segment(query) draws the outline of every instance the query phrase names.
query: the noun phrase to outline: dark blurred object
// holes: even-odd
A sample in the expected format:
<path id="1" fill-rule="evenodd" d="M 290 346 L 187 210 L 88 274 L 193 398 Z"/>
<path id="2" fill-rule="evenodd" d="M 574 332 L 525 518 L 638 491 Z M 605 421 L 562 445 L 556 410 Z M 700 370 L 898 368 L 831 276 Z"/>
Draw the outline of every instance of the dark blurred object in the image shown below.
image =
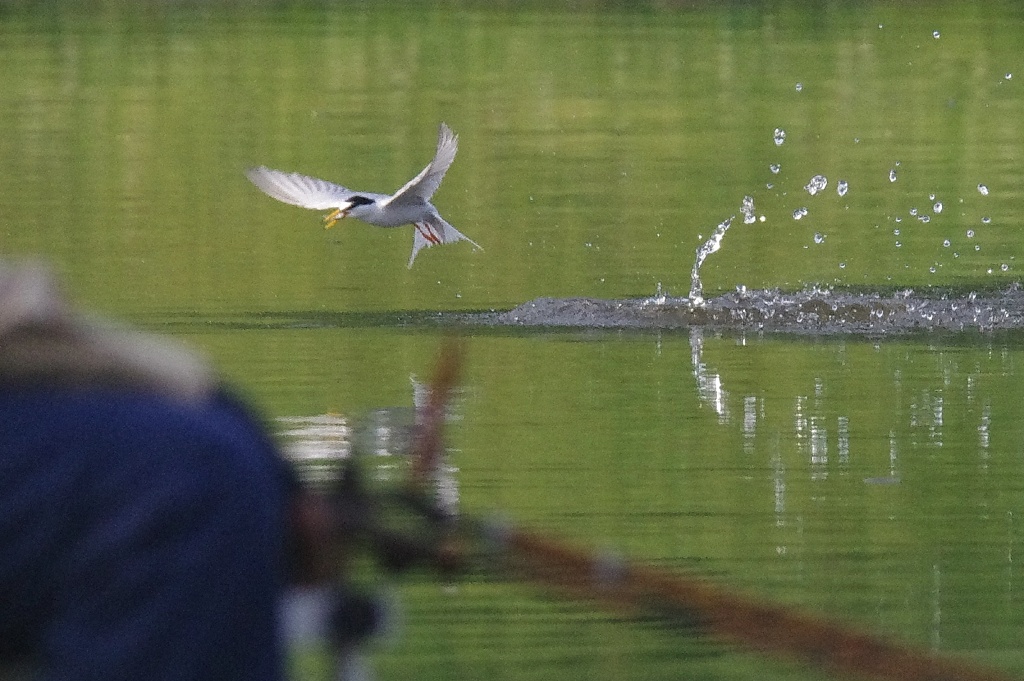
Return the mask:
<path id="1" fill-rule="evenodd" d="M 257 420 L 225 390 L 207 362 L 177 344 L 85 315 L 66 302 L 48 269 L 38 263 L 0 263 L 0 657 L 28 665 L 36 679 L 279 681 L 283 678 L 277 607 L 285 576 L 283 549 L 290 495 L 297 492 L 287 468 Z"/>

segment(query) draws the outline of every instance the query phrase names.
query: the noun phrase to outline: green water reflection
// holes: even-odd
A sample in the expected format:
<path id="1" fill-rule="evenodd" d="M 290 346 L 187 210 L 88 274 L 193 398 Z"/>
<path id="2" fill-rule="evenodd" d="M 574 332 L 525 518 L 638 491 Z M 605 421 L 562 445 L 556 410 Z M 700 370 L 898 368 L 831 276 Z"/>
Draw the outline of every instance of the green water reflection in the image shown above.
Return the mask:
<path id="1" fill-rule="evenodd" d="M 1021 497 L 1020 347 L 1000 341 L 795 341 L 734 337 L 605 333 L 474 337 L 454 435 L 456 476 L 463 508 L 476 513 L 498 510 L 535 527 L 674 569 L 704 575 L 744 591 L 805 608 L 928 648 L 960 653 L 1019 672 L 1024 668 L 1018 645 L 1024 619 L 1020 614 L 1017 557 L 1022 548 Z M 422 577 L 406 582 L 407 633 L 376 660 L 388 676 L 445 674 L 460 678 L 558 678 L 580 667 L 593 678 L 676 678 L 681 674 L 714 678 L 823 677 L 730 651 L 707 640 L 540 599 L 539 592 L 471 574 L 451 592 Z M 380 405 L 413 405 L 413 377 L 427 374 L 440 336 L 338 328 L 250 335 L 271 365 L 317 345 L 320 356 L 341 358 L 329 377 L 339 387 L 305 406 L 307 415 L 332 412 L 355 416 Z M 373 372 L 356 348 L 376 346 L 393 361 Z"/>
<path id="2" fill-rule="evenodd" d="M 1024 13 L 1013 3 L 797 3 L 673 8 L 670 2 L 622 8 L 370 2 L 338 6 L 268 4 L 244 12 L 203 7 L 0 7 L 0 242 L 4 254 L 41 254 L 56 262 L 84 303 L 198 344 L 272 417 L 360 413 L 373 407 L 412 404 L 410 375 L 428 375 L 440 333 L 378 313 L 507 308 L 537 296 L 641 296 L 688 291 L 695 248 L 750 195 L 754 222 L 737 221 L 703 269 L 705 290 L 820 285 L 995 287 L 1018 280 L 1019 208 L 1024 179 Z M 1017 573 L 1023 484 L 1019 337 L 952 337 L 881 342 L 605 334 L 507 334 L 474 332 L 455 459 L 465 508 L 501 508 L 517 519 L 847 620 L 1024 673 Z M 407 634 L 375 659 L 382 678 L 750 678 L 818 675 L 537 597 L 531 590 L 472 579 L 449 594 L 424 578 L 406 584 Z M 412 233 L 350 224 L 325 233 L 316 214 L 269 200 L 247 182 L 242 169 L 256 163 L 308 173 L 366 190 L 394 191 L 429 161 L 441 119 L 460 133 L 460 152 L 435 198 L 442 215 L 486 249 L 461 244 L 427 250 L 406 270 Z M 819 173 L 829 184 L 814 196 L 804 188 Z"/>

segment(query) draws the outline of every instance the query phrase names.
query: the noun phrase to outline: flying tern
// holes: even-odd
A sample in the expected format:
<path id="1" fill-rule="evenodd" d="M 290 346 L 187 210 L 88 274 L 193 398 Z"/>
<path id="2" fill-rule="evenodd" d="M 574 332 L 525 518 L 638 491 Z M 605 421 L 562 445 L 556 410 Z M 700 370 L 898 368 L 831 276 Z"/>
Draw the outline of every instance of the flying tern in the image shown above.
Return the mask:
<path id="1" fill-rule="evenodd" d="M 324 180 L 295 173 L 289 173 L 260 166 L 247 170 L 246 174 L 252 183 L 269 196 L 285 203 L 310 209 L 323 210 L 332 209 L 324 218 L 325 228 L 330 228 L 341 219 L 352 217 L 374 226 L 390 228 L 411 224 L 415 227 L 412 251 L 408 264 L 410 269 L 418 253 L 423 248 L 465 240 L 478 249 L 484 249 L 443 219 L 430 201 L 455 157 L 458 145 L 458 136 L 442 121 L 439 129 L 438 142 L 434 158 L 419 174 L 392 195 L 357 191 Z"/>

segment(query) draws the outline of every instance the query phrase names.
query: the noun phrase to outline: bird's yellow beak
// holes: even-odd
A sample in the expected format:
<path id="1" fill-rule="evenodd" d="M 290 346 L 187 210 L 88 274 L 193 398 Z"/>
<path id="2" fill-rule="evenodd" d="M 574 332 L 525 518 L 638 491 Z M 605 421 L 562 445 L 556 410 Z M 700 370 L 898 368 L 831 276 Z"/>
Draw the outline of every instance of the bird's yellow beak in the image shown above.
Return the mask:
<path id="1" fill-rule="evenodd" d="M 329 229 L 335 225 L 338 221 L 347 217 L 348 210 L 339 208 L 324 217 L 324 228 Z"/>

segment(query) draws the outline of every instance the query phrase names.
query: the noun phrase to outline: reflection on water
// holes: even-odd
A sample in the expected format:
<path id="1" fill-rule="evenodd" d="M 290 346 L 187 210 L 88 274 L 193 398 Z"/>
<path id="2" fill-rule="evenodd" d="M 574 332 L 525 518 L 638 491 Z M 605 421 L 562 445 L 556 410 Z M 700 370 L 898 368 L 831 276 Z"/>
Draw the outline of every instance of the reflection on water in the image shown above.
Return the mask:
<path id="1" fill-rule="evenodd" d="M 1020 349 L 983 338 L 888 342 L 852 339 L 800 341 L 722 334 L 693 329 L 686 334 L 620 335 L 477 336 L 470 344 L 468 389 L 461 400 L 464 417 L 452 428 L 452 480 L 467 514 L 497 512 L 597 548 L 613 546 L 633 557 L 847 621 L 883 635 L 1023 671 L 1017 643 L 1024 628 L 1015 562 L 1023 537 L 1012 521 L 1023 510 L 1021 452 L 1024 446 L 1018 418 Z M 606 665 L 629 659 L 619 678 L 677 678 L 681 674 L 740 679 L 761 678 L 824 678 L 821 673 L 727 650 L 710 641 L 558 604 L 541 592 L 512 586 L 492 575 L 466 574 L 448 591 L 424 574 L 402 580 L 408 630 L 402 640 L 374 655 L 381 675 L 436 674 L 442 667 L 458 678 L 559 678 L 573 669 L 595 674 Z M 409 406 L 353 411 L 386 441 L 394 441 L 391 417 L 408 424 Z M 322 419 L 312 424 L 327 433 L 350 422 Z M 342 392 L 357 397 L 369 387 L 353 385 Z M 409 401 L 408 373 L 401 382 Z M 433 337 L 420 344 L 434 350 Z"/>
<path id="2" fill-rule="evenodd" d="M 294 463 L 303 480 L 312 484 L 326 484 L 336 480 L 341 465 L 352 454 L 352 428 L 347 417 L 341 415 L 323 414 L 324 415 L 280 417 L 276 420 L 282 449 L 285 456 Z"/>
<path id="3" fill-rule="evenodd" d="M 429 387 L 412 377 L 410 381 L 413 389 L 413 406 L 377 408 L 353 418 L 339 414 L 328 414 L 304 416 L 283 416 L 276 419 L 276 431 L 284 456 L 295 465 L 300 477 L 308 483 L 318 486 L 330 486 L 340 481 L 344 466 L 353 456 L 360 458 L 360 470 L 373 488 L 397 491 L 410 480 L 409 458 L 419 417 L 426 404 Z M 449 515 L 457 515 L 459 504 L 458 469 L 450 461 L 457 450 L 449 448 L 433 474 L 433 492 L 438 509 Z M 449 425 L 460 420 L 461 390 L 457 389 L 453 399 L 447 405 L 445 420 Z"/>
<path id="4" fill-rule="evenodd" d="M 730 419 L 728 403 L 728 394 L 722 386 L 721 377 L 708 369 L 707 365 L 702 361 L 703 341 L 703 331 L 697 327 L 690 331 L 690 341 L 691 353 L 698 394 L 703 402 L 709 406 L 718 417 L 719 423 L 728 423 Z M 755 424 L 752 420 L 747 422 L 747 405 L 745 402 L 744 417 L 744 432 L 752 437 Z"/>

